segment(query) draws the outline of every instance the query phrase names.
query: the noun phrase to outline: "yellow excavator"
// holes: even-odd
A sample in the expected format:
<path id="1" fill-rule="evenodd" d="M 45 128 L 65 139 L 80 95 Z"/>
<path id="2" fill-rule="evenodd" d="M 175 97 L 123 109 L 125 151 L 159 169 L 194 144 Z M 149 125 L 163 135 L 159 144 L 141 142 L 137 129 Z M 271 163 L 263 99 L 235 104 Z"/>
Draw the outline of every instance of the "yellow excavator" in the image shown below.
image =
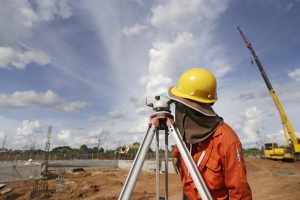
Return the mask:
<path id="1" fill-rule="evenodd" d="M 300 151 L 300 140 L 297 136 L 294 130 L 292 125 L 288 119 L 286 114 L 281 104 L 275 91 L 272 86 L 262 65 L 252 45 L 247 39 L 239 27 L 237 27 L 247 47 L 250 51 L 252 54 L 261 74 L 266 84 L 270 94 L 279 112 L 281 119 L 283 127 L 284 136 L 285 138 L 286 144 L 280 147 L 279 147 L 277 143 L 273 142 L 267 143 L 264 144 L 264 157 L 266 158 L 280 160 L 294 160 L 299 159 Z"/>
<path id="2" fill-rule="evenodd" d="M 124 154 L 128 154 L 128 152 L 130 148 L 129 146 L 126 147 L 125 145 L 124 147 L 120 147 L 119 152 L 121 155 Z"/>

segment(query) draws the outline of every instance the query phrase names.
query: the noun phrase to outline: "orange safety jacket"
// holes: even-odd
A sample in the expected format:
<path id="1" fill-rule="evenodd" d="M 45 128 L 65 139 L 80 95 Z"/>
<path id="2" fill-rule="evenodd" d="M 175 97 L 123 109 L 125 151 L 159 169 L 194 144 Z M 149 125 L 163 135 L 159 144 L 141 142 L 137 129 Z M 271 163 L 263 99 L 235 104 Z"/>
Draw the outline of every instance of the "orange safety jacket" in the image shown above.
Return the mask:
<path id="1" fill-rule="evenodd" d="M 222 123 L 211 137 L 200 143 L 194 144 L 187 144 L 187 148 L 189 149 L 194 160 L 214 200 L 241 200 L 239 199 L 248 200 L 252 200 L 252 195 L 251 190 L 246 177 L 246 169 L 242 152 L 242 147 L 239 139 L 235 132 L 226 123 Z M 201 200 L 200 195 L 197 191 L 192 179 L 189 174 L 188 170 L 180 154 L 178 147 L 175 144 L 173 152 L 173 157 L 179 157 L 181 162 L 180 170 L 184 193 L 188 198 L 190 200 Z"/>

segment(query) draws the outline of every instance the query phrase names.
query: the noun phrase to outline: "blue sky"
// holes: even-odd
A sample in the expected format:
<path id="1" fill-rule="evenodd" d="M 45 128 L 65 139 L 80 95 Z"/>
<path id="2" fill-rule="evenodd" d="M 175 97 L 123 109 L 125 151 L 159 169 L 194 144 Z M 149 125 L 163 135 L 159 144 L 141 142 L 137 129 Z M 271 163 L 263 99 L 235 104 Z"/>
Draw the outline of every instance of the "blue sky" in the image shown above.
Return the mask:
<path id="1" fill-rule="evenodd" d="M 275 141 L 282 144 L 284 140 L 279 116 L 256 65 L 251 65 L 251 57 L 236 28 L 238 24 L 253 45 L 262 62 L 288 116 L 298 134 L 300 129 L 299 123 L 300 71 L 300 0 L 286 0 L 274 1 L 270 0 L 244 1 L 233 0 L 149 1 L 144 0 L 104 1 L 89 0 L 83 1 L 55 0 L 49 1 L 27 0 L 1 0 L 0 5 L 0 91 L 0 142 L 7 135 L 5 147 L 10 148 L 44 148 L 46 132 L 49 125 L 53 126 L 52 139 L 52 147 L 63 145 L 78 147 L 83 143 L 91 147 L 97 146 L 98 138 L 101 138 L 101 146 L 105 148 L 114 148 L 120 145 L 128 145 L 136 141 L 141 141 L 146 131 L 151 109 L 145 106 L 145 98 L 164 92 L 171 86 L 175 84 L 181 73 L 192 67 L 204 67 L 214 72 L 218 80 L 218 93 L 219 99 L 214 108 L 236 131 L 245 147 L 256 147 L 258 142 Z"/>

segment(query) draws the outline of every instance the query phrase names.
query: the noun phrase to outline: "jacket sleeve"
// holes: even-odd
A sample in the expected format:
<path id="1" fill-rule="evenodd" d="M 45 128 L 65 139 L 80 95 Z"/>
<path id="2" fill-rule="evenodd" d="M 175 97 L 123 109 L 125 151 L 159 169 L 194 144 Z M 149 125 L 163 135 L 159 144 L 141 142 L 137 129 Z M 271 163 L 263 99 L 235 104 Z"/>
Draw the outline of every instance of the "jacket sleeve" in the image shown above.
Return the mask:
<path id="1" fill-rule="evenodd" d="M 177 145 L 174 145 L 173 152 L 172 151 L 173 157 L 179 157 L 180 155 L 179 149 L 178 149 Z"/>
<path id="2" fill-rule="evenodd" d="M 252 200 L 252 195 L 250 187 L 247 181 L 246 174 L 246 169 L 244 159 L 243 157 L 241 145 L 239 141 L 238 141 L 228 146 L 227 150 L 226 150 L 223 162 L 224 178 L 226 187 L 229 191 L 230 200 Z"/>

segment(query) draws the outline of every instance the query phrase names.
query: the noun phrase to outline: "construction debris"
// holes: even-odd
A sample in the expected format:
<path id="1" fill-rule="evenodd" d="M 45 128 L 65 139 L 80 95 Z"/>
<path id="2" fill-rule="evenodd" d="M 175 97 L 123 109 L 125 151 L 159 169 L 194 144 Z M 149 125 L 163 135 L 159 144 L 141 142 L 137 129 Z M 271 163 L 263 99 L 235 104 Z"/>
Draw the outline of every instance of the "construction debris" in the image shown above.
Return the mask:
<path id="1" fill-rule="evenodd" d="M 0 184 L 0 190 L 6 186 L 6 184 Z"/>
<path id="2" fill-rule="evenodd" d="M 83 172 L 85 170 L 82 168 L 75 168 L 70 171 L 72 172 Z"/>
<path id="3" fill-rule="evenodd" d="M 48 188 L 48 184 L 47 180 L 36 180 L 34 183 L 34 185 L 31 192 L 30 193 L 29 199 L 31 200 L 34 199 L 48 199 L 50 195 L 49 194 Z"/>
<path id="4" fill-rule="evenodd" d="M 64 186 L 64 175 L 65 171 L 64 169 L 60 169 L 58 173 L 58 177 L 56 179 L 56 192 L 58 193 L 63 192 Z"/>
<path id="5" fill-rule="evenodd" d="M 1 193 L 0 191 L 1 196 L 6 194 L 12 191 L 14 189 L 10 188 L 6 188 L 2 190 L 1 189 Z"/>

